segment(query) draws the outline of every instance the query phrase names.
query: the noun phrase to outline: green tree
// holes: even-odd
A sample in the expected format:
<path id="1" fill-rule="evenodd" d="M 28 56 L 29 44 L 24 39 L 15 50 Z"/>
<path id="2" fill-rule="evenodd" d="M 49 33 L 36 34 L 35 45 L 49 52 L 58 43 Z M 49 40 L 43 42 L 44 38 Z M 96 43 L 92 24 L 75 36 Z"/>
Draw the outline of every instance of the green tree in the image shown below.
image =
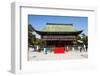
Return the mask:
<path id="1" fill-rule="evenodd" d="M 82 34 L 82 38 L 80 39 L 84 42 L 82 43 L 87 46 L 88 44 L 88 36 L 84 34 Z"/>
<path id="2" fill-rule="evenodd" d="M 28 26 L 28 46 L 31 47 L 29 46 L 33 46 L 37 45 L 42 46 L 46 45 L 46 41 L 45 41 L 41 39 L 36 38 L 36 36 L 32 34 L 35 30 L 30 23 Z"/>
<path id="3" fill-rule="evenodd" d="M 80 43 L 78 44 L 83 44 L 87 46 L 88 46 L 88 36 L 83 33 L 81 36 L 77 36 L 77 41 Z"/>
<path id="4" fill-rule="evenodd" d="M 31 33 L 34 31 L 34 30 L 31 24 L 29 24 L 28 27 L 28 46 L 34 46 L 36 40 L 36 36 Z"/>

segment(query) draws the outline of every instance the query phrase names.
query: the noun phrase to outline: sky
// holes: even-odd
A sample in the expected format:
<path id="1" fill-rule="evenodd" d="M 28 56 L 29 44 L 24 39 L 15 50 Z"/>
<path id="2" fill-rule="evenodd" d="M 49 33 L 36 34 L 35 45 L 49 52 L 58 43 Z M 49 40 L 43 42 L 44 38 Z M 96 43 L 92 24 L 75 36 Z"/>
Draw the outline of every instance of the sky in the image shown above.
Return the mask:
<path id="1" fill-rule="evenodd" d="M 88 17 L 72 16 L 52 16 L 48 15 L 50 16 L 46 15 L 28 15 L 28 24 L 31 24 L 36 30 L 40 30 L 41 31 L 45 26 L 46 28 L 46 23 L 60 23 L 64 24 L 62 23 L 67 24 L 73 24 L 74 27 L 78 30 L 83 30 L 83 34 L 84 32 L 87 36 L 88 32 Z"/>

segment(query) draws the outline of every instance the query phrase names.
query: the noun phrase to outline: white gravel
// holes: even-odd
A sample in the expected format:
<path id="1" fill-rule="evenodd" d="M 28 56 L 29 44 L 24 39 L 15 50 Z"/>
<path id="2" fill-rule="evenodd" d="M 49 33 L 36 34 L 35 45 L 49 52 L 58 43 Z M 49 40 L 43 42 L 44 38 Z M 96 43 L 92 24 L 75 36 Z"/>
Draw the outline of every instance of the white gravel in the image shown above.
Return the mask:
<path id="1" fill-rule="evenodd" d="M 84 52 L 74 51 L 70 51 L 66 52 L 63 54 L 54 54 L 53 52 L 51 53 L 49 52 L 48 54 L 44 54 L 44 52 L 34 52 L 31 50 L 29 50 L 29 61 L 40 60 L 59 60 L 72 59 L 81 59 L 88 58 L 88 52 Z"/>

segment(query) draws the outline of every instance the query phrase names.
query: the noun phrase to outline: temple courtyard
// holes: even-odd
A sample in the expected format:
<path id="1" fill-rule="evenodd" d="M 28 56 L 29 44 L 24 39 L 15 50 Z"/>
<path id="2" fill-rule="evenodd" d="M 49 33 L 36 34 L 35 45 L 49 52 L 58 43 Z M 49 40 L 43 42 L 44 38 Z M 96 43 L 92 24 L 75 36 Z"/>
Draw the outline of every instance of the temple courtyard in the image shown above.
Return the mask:
<path id="1" fill-rule="evenodd" d="M 29 50 L 29 55 L 28 53 L 29 57 L 28 55 L 29 59 L 28 57 L 29 61 L 33 61 L 44 60 L 61 60 L 74 59 L 87 59 L 88 57 L 88 52 L 84 52 L 84 51 L 81 52 L 77 50 L 65 52 L 65 53 L 56 54 L 53 52 L 49 52 L 46 54 L 43 52 L 35 52 L 31 50 Z"/>

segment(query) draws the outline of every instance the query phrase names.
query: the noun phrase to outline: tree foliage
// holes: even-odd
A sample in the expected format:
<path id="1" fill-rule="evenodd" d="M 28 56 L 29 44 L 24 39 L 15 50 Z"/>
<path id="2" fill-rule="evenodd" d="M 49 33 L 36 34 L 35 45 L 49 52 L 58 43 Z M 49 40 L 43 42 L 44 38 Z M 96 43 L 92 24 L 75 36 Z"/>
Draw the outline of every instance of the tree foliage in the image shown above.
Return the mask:
<path id="1" fill-rule="evenodd" d="M 31 33 L 34 31 L 31 24 L 29 24 L 28 27 L 28 46 L 30 46 L 34 45 L 33 41 L 35 41 L 36 37 Z"/>
<path id="2" fill-rule="evenodd" d="M 79 40 L 83 43 L 80 44 L 83 44 L 87 46 L 88 44 L 88 36 L 84 34 L 82 34 L 82 35 L 77 37 L 77 40 Z"/>
<path id="3" fill-rule="evenodd" d="M 41 46 L 46 44 L 46 41 L 44 41 L 35 37 L 37 36 L 35 34 L 34 36 L 32 32 L 36 31 L 35 30 L 30 23 L 28 26 L 28 46 L 32 46 L 39 45 Z"/>

